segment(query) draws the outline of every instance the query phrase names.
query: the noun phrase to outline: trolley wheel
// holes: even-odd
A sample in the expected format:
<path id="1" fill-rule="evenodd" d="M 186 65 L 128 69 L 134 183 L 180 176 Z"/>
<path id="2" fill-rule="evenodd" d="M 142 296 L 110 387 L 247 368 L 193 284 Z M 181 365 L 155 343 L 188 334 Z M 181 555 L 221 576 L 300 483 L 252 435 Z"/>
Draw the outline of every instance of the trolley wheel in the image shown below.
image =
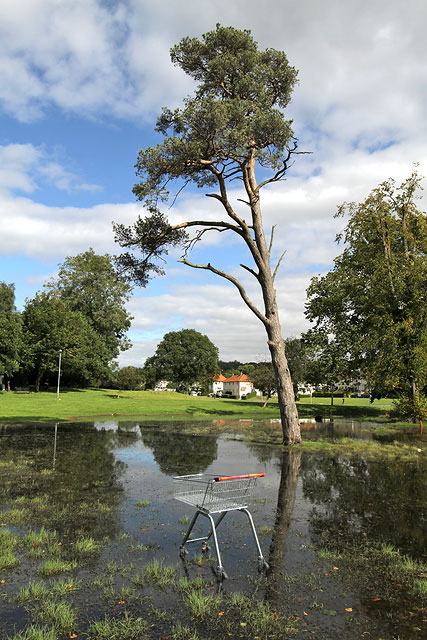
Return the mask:
<path id="1" fill-rule="evenodd" d="M 269 567 L 269 565 L 266 560 L 262 557 L 259 557 L 261 558 L 258 558 L 258 570 L 260 571 L 267 570 Z"/>
<path id="2" fill-rule="evenodd" d="M 181 547 L 179 553 L 180 556 L 183 560 L 188 553 L 188 550 L 184 547 Z"/>
<path id="3" fill-rule="evenodd" d="M 206 544 L 204 544 L 201 549 L 202 553 L 206 553 L 210 550 L 210 546 Z"/>
<path id="4" fill-rule="evenodd" d="M 218 580 L 221 580 L 229 578 L 224 568 L 220 566 L 217 566 L 214 570 L 215 575 L 216 575 Z"/>

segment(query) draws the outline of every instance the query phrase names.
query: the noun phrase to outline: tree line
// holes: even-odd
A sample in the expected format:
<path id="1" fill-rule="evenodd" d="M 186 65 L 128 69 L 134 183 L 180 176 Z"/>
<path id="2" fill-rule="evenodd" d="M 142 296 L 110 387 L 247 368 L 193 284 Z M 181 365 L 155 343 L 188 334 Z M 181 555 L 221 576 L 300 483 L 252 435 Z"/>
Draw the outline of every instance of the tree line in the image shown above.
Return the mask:
<path id="1" fill-rule="evenodd" d="M 0 373 L 5 376 L 7 387 L 32 385 L 38 391 L 48 385 L 54 384 L 58 373 L 59 355 L 61 350 L 62 365 L 61 378 L 65 385 L 83 387 L 97 384 L 112 377 L 112 364 L 121 351 L 130 348 L 131 344 L 126 335 L 131 323 L 131 317 L 125 307 L 132 288 L 117 272 L 109 255 L 98 255 L 91 249 L 74 257 L 67 257 L 59 267 L 58 275 L 49 281 L 32 299 L 27 299 L 22 311 L 16 310 L 14 284 L 0 283 Z"/>

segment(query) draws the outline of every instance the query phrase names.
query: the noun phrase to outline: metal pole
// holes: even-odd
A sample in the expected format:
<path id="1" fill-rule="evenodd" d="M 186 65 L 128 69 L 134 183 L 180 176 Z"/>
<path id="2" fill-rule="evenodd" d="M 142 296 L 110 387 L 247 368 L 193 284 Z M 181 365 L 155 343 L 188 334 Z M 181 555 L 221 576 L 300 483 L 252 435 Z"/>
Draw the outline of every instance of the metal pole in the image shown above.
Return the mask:
<path id="1" fill-rule="evenodd" d="M 58 370 L 57 389 L 57 399 L 59 399 L 59 393 L 60 381 L 61 363 L 61 359 L 62 349 L 60 349 L 59 352 L 59 359 Z"/>

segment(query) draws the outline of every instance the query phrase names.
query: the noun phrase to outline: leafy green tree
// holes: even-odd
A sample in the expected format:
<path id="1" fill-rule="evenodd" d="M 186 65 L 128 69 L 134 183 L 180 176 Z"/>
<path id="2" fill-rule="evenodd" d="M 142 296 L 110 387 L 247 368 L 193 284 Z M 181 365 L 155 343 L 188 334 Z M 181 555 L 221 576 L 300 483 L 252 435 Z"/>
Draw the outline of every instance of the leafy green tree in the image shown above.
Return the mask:
<path id="1" fill-rule="evenodd" d="M 171 60 L 198 83 L 194 96 L 186 99 L 183 108 L 172 111 L 164 107 L 155 129 L 164 136 L 162 143 L 139 152 L 136 168 L 141 181 L 133 187 L 135 195 L 149 207 L 149 216 L 138 219 L 132 227 L 115 224 L 116 240 L 121 246 L 142 252 L 140 258 L 129 252 L 118 257 L 117 262 L 135 281 L 145 286 L 151 273 L 162 273 L 159 263 L 170 247 L 179 245 L 184 247 L 183 263 L 193 268 L 206 270 L 234 284 L 245 303 L 264 325 L 276 379 L 284 443 L 300 442 L 301 437 L 294 395 L 282 337 L 274 281 L 284 254 L 273 254 L 273 228 L 268 239 L 264 231 L 260 198 L 262 189 L 283 179 L 297 146 L 289 120 L 285 118 L 283 111 L 289 103 L 298 72 L 288 63 L 285 53 L 273 49 L 259 50 L 249 31 L 217 25 L 216 30 L 206 33 L 201 40 L 187 37 L 171 49 Z M 241 267 L 254 278 L 261 289 L 263 308 L 257 307 L 239 279 L 210 263 L 197 265 L 188 259 L 189 251 L 209 233 L 230 233 L 245 246 L 252 262 Z M 218 219 L 187 220 L 172 226 L 158 207 L 160 201 L 176 200 L 177 194 L 169 194 L 168 189 L 174 182 L 179 192 L 190 183 L 201 189 L 216 189 L 205 194 L 220 204 Z M 243 206 L 232 202 L 228 187 L 240 180 Z M 194 236 L 187 235 L 189 229 L 194 229 Z"/>
<path id="2" fill-rule="evenodd" d="M 416 419 L 420 394 L 427 383 L 427 216 L 416 208 L 417 193 L 420 186 L 420 179 L 415 169 L 411 176 L 399 186 L 391 179 L 381 183 L 361 204 L 345 203 L 338 208 L 338 216 L 349 215 L 345 231 L 336 238 L 345 244 L 343 253 L 335 259 L 334 269 L 324 276 L 313 279 L 308 290 L 307 317 L 315 323 L 312 332 L 325 336 L 330 335 L 340 344 L 342 356 L 345 351 L 352 372 L 362 372 L 377 397 L 392 390 L 407 398 L 412 408 L 412 418 Z"/>
<path id="3" fill-rule="evenodd" d="M 266 398 L 264 405 L 264 407 L 267 405 L 268 401 L 276 391 L 277 387 L 276 379 L 273 368 L 271 363 L 265 362 L 257 365 L 252 372 L 251 379 L 254 385 L 254 388 L 260 390 Z"/>
<path id="4" fill-rule="evenodd" d="M 298 387 L 299 383 L 307 382 L 307 369 L 308 361 L 306 347 L 302 338 L 292 337 L 285 338 L 285 350 L 293 384 L 295 398 L 298 399 Z"/>
<path id="5" fill-rule="evenodd" d="M 10 380 L 13 375 L 19 368 L 19 356 L 21 337 L 21 318 L 15 307 L 15 300 L 14 285 L 0 282 L 0 372 L 7 375 L 8 390 L 10 390 Z"/>
<path id="6" fill-rule="evenodd" d="M 25 372 L 34 378 L 35 387 L 38 392 L 44 376 L 48 378 L 58 371 L 59 350 L 62 349 L 62 374 L 65 379 L 86 383 L 92 379 L 98 372 L 102 355 L 97 350 L 98 345 L 95 332 L 85 316 L 80 312 L 71 309 L 66 301 L 56 297 L 47 292 L 36 293 L 33 299 L 27 302 L 22 314 L 23 324 L 23 356 L 22 360 Z"/>
<path id="7" fill-rule="evenodd" d="M 96 342 L 96 350 L 100 359 L 98 364 L 102 362 L 98 375 L 107 375 L 109 364 L 119 355 L 120 351 L 130 348 L 131 344 L 126 335 L 131 323 L 131 317 L 125 308 L 125 304 L 129 298 L 131 287 L 116 272 L 109 255 L 96 255 L 92 249 L 72 257 L 67 257 L 60 267 L 57 278 L 48 283 L 47 288 L 51 293 L 67 302 L 68 308 L 84 315 L 93 329 Z"/>
<path id="8" fill-rule="evenodd" d="M 115 373 L 114 378 L 114 382 L 115 386 L 119 389 L 130 390 L 136 390 L 144 388 L 145 384 L 145 376 L 144 369 L 140 367 L 126 366 L 121 368 Z"/>
<path id="9" fill-rule="evenodd" d="M 184 329 L 180 331 L 167 333 L 159 344 L 154 355 L 145 361 L 145 369 L 153 371 L 156 380 L 166 380 L 172 383 L 180 390 L 189 390 L 194 384 L 203 385 L 205 380 L 211 379 L 218 370 L 218 348 L 210 341 L 208 337 L 192 329 Z"/>
<path id="10" fill-rule="evenodd" d="M 302 338 L 306 355 L 305 370 L 305 381 L 315 386 L 325 389 L 329 392 L 332 406 L 334 403 L 334 394 L 342 384 L 350 380 L 352 368 L 348 356 L 347 346 L 333 336 L 315 330 L 304 333 Z M 354 371 L 354 377 L 359 376 Z"/>

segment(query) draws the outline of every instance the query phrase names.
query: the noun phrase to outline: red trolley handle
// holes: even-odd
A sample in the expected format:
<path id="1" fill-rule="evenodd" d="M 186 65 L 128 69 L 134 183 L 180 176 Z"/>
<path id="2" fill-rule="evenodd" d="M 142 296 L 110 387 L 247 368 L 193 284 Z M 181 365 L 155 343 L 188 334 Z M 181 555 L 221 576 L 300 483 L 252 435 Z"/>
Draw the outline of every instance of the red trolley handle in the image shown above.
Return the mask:
<path id="1" fill-rule="evenodd" d="M 217 477 L 213 478 L 213 481 L 216 482 L 224 481 L 228 480 L 243 479 L 249 478 L 264 477 L 266 473 L 258 473 L 254 474 L 242 475 L 231 476 L 227 476 Z"/>

